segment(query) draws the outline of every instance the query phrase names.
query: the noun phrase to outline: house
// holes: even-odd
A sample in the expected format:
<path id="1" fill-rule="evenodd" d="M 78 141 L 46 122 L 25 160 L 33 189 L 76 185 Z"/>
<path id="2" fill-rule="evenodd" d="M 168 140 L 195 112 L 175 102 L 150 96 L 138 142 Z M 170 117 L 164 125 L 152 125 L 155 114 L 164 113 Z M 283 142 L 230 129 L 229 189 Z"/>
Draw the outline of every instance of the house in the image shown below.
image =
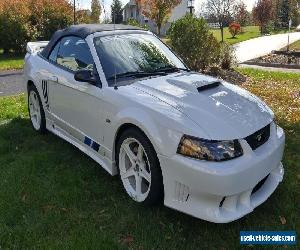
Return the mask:
<path id="1" fill-rule="evenodd" d="M 144 25 L 145 24 L 148 26 L 150 31 L 157 33 L 157 27 L 154 21 L 150 20 L 147 18 L 141 13 L 139 11 L 136 4 L 135 0 L 131 0 L 124 6 L 123 11 L 123 21 L 125 22 L 129 20 L 129 19 L 133 19 L 137 20 L 140 24 Z M 161 35 L 165 35 L 172 22 L 173 22 L 181 18 L 186 15 L 189 11 L 188 6 L 188 0 L 182 0 L 180 4 L 174 8 L 167 23 L 161 28 Z"/>

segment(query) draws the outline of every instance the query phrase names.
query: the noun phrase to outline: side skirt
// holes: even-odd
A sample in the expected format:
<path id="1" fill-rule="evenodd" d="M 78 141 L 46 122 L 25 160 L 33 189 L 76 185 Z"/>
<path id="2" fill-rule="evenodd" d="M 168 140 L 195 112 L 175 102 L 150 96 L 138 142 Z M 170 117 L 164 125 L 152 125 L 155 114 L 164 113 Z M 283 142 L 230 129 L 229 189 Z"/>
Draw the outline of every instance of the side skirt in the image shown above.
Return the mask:
<path id="1" fill-rule="evenodd" d="M 48 119 L 47 118 L 46 126 L 49 131 L 66 141 L 73 145 L 90 157 L 104 168 L 110 175 L 114 176 L 118 174 L 117 168 L 114 163 L 112 163 L 107 159 L 106 158 L 102 159 L 99 154 L 88 146 L 71 135 L 56 125 L 54 125 L 52 121 Z"/>

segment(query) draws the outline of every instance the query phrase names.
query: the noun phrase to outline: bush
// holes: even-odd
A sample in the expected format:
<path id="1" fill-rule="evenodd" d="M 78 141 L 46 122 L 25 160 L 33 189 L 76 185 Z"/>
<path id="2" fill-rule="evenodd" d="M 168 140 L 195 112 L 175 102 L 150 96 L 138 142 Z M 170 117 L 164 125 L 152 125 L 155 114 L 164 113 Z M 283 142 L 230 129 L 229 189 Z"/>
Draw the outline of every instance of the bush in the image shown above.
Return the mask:
<path id="1" fill-rule="evenodd" d="M 0 46 L 4 51 L 4 53 L 8 53 L 11 49 L 12 50 L 17 53 L 21 53 L 25 48 L 27 43 L 31 38 L 36 39 L 36 30 L 30 27 L 29 23 L 30 17 L 30 10 L 25 2 L 21 0 L 8 1 L 4 0 L 3 5 L 1 8 L 0 17 Z"/>
<path id="2" fill-rule="evenodd" d="M 136 19 L 131 18 L 127 20 L 126 24 L 142 28 L 147 30 L 149 29 L 147 25 L 143 24 L 145 25 L 141 25 Z"/>
<path id="3" fill-rule="evenodd" d="M 233 38 L 241 32 L 241 25 L 237 23 L 234 22 L 230 24 L 229 27 L 229 32 L 231 33 L 232 37 Z"/>
<path id="4" fill-rule="evenodd" d="M 171 41 L 172 47 L 176 52 L 185 62 L 192 70 L 199 71 L 204 71 L 212 66 L 219 65 L 220 61 L 221 47 L 219 43 L 210 31 L 207 24 L 203 18 L 197 18 L 191 15 L 187 15 L 182 18 L 171 24 L 171 26 L 168 31 L 168 35 Z"/>
<path id="5" fill-rule="evenodd" d="M 273 31 L 271 30 L 274 30 L 274 23 L 273 21 L 269 21 L 267 24 L 261 27 L 262 34 L 269 34 Z"/>
<path id="6" fill-rule="evenodd" d="M 220 55 L 220 65 L 222 69 L 228 70 L 232 68 L 236 63 L 236 59 L 233 48 L 229 45 L 227 43 L 223 43 L 221 44 Z"/>
<path id="7" fill-rule="evenodd" d="M 24 52 L 28 41 L 43 40 L 49 40 L 53 33 L 58 29 L 64 28 L 70 25 L 73 20 L 72 11 L 72 7 L 67 0 L 1 0 L 0 7 L 0 48 L 4 49 L 5 54 L 11 50 L 12 50 L 16 53 L 20 53 Z"/>

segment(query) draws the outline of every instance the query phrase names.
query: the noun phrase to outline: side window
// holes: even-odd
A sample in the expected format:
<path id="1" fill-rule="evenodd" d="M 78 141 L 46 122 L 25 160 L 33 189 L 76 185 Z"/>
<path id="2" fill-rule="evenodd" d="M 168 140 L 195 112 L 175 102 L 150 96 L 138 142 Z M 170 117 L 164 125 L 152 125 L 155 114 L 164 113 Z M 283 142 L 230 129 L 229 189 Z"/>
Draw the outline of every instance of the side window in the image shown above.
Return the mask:
<path id="1" fill-rule="evenodd" d="M 57 58 L 57 54 L 59 49 L 60 43 L 61 42 L 58 42 L 52 51 L 49 57 L 49 60 L 53 62 L 56 62 Z"/>
<path id="2" fill-rule="evenodd" d="M 92 71 L 93 69 L 94 62 L 89 48 L 86 42 L 82 39 L 77 37 L 71 36 L 70 37 L 66 37 L 61 40 L 59 49 L 57 57 L 57 64 L 58 64 L 71 70 L 75 72 L 81 69 L 87 69 Z"/>

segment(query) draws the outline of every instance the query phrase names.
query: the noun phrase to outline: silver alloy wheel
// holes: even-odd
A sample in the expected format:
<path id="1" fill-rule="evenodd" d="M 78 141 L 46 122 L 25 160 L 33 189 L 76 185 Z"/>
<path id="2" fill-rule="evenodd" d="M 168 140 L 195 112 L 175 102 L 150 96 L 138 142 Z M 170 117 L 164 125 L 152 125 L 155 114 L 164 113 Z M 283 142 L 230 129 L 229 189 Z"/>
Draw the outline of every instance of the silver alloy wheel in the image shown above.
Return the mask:
<path id="1" fill-rule="evenodd" d="M 133 138 L 128 138 L 124 140 L 120 148 L 119 157 L 119 165 L 121 178 L 125 189 L 129 196 L 133 199 L 138 202 L 143 202 L 147 197 L 149 193 L 151 185 L 151 172 L 149 160 L 144 148 L 140 142 Z"/>
<path id="2" fill-rule="evenodd" d="M 30 118 L 33 126 L 35 130 L 39 130 L 41 126 L 41 116 L 39 100 L 37 95 L 35 91 L 30 91 L 29 96 L 28 102 L 29 104 L 29 108 Z"/>

